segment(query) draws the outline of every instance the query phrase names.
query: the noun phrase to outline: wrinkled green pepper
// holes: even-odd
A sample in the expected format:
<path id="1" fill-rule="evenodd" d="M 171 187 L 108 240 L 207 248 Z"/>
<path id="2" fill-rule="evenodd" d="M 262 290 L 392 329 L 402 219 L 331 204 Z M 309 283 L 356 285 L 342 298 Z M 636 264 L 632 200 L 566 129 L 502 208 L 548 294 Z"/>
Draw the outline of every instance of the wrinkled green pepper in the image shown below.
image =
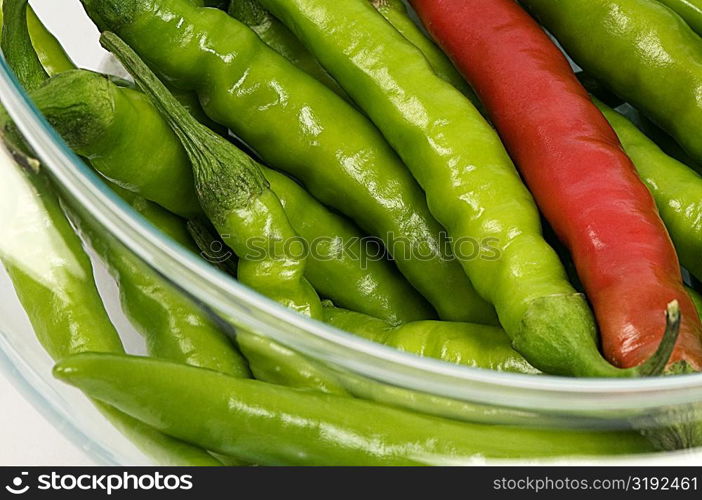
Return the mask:
<path id="1" fill-rule="evenodd" d="M 346 102 L 264 44 L 255 33 L 236 20 L 214 9 L 196 9 L 184 0 L 81 0 L 100 28 L 115 31 L 161 74 L 180 86 L 196 90 L 209 117 L 228 127 L 254 149 L 269 164 L 298 178 L 315 197 L 351 217 L 365 231 L 382 239 L 401 271 L 437 310 L 441 318 L 486 323 L 495 322 L 494 310 L 475 293 L 459 264 L 452 259 L 440 226 L 430 215 L 421 190 L 373 126 Z"/>
<path id="2" fill-rule="evenodd" d="M 556 431 L 462 423 L 391 408 L 365 401 L 304 390 L 296 390 L 250 380 L 238 379 L 211 371 L 144 358 L 98 354 L 83 354 L 61 361 L 53 372 L 61 380 L 79 388 L 92 397 L 100 399 L 177 437 L 250 462 L 265 465 L 466 465 L 476 458 L 512 458 L 630 454 L 650 451 L 650 446 L 634 433 L 610 432 Z"/>

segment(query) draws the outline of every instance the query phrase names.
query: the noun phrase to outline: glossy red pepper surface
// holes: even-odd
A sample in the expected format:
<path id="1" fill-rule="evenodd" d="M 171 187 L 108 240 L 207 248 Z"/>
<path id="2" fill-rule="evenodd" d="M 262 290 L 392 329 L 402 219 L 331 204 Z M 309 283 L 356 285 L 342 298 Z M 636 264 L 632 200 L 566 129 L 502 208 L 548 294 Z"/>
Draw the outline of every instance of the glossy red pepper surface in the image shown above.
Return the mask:
<path id="1" fill-rule="evenodd" d="M 677 255 L 648 190 L 638 177 L 633 165 L 622 149 L 616 135 L 576 78 L 566 58 L 535 21 L 512 0 L 412 0 L 413 5 L 427 28 L 474 87 L 545 216 L 572 253 L 579 274 L 594 308 L 601 331 L 604 353 L 611 362 L 621 367 L 633 367 L 645 361 L 655 350 L 664 332 L 666 304 L 675 299 L 679 301 L 683 317 L 680 339 L 670 362 L 685 361 L 697 370 L 702 369 L 702 324 L 691 300 L 684 290 Z"/>

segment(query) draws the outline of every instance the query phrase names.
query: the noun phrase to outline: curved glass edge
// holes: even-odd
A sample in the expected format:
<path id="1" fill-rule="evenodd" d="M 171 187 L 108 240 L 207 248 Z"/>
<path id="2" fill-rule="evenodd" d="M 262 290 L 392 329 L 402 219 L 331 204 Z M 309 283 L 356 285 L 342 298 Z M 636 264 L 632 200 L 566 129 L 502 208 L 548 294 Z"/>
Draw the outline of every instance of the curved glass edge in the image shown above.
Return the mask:
<path id="1" fill-rule="evenodd" d="M 119 239 L 124 245 L 177 286 L 220 313 L 234 319 L 237 326 L 263 334 L 304 354 L 383 383 L 460 400 L 498 406 L 544 411 L 562 411 L 565 407 L 571 412 L 634 410 L 700 402 L 702 398 L 702 374 L 641 380 L 577 379 L 549 376 L 532 376 L 494 372 L 449 364 L 437 360 L 422 358 L 374 343 L 297 314 L 247 288 L 205 263 L 160 234 L 106 187 L 90 169 L 68 148 L 27 97 L 4 62 L 0 60 L 0 100 L 52 176 L 78 203 L 90 208 L 96 220 Z"/>
<path id="2" fill-rule="evenodd" d="M 27 365 L 20 356 L 14 355 L 14 351 L 7 341 L 4 333 L 0 330 L 0 370 L 13 384 L 30 404 L 51 423 L 62 432 L 67 439 L 78 447 L 99 466 L 117 466 L 128 462 L 124 461 L 124 457 L 118 457 L 96 440 L 92 438 L 77 426 L 69 414 L 56 402 L 46 396 L 55 392 L 54 388 L 42 381 L 34 372 L 33 368 Z"/>

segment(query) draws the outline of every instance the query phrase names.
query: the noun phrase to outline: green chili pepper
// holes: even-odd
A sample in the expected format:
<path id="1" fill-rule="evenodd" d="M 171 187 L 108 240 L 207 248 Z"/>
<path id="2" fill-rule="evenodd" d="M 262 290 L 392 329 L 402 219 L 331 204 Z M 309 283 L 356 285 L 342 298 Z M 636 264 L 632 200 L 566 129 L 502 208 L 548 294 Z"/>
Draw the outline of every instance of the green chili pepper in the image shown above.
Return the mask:
<path id="1" fill-rule="evenodd" d="M 324 304 L 324 321 L 329 324 L 375 342 L 424 357 L 431 357 L 452 363 L 499 371 L 532 374 L 540 373 L 511 347 L 509 338 L 503 330 L 492 326 L 436 321 L 421 321 L 395 326 L 373 317 Z"/>
<path id="2" fill-rule="evenodd" d="M 44 175 L 22 171 L 14 165 L 3 146 L 0 152 L 1 191 L 0 229 L 4 237 L 0 243 L 0 258 L 13 282 L 18 297 L 29 318 L 38 339 L 53 359 L 60 359 L 79 352 L 123 352 L 121 341 L 108 317 L 95 286 L 91 264 L 80 242 L 60 208 L 58 200 Z M 215 465 L 219 463 L 205 451 L 164 435 L 150 427 L 102 403 L 97 403 L 97 408 L 143 451 L 165 464 L 192 465 Z"/>
<path id="3" fill-rule="evenodd" d="M 147 337 L 147 344 L 152 355 L 221 371 L 236 376 L 249 376 L 246 363 L 208 317 L 143 264 L 132 257 L 114 240 L 91 228 L 89 232 L 96 247 L 101 249 L 119 280 L 123 306 L 132 323 Z M 122 432 L 137 443 L 139 447 L 161 463 L 168 465 L 217 465 L 221 462 L 231 465 L 240 465 L 234 458 L 218 456 L 216 461 L 206 452 L 158 433 L 144 424 L 103 404 L 97 404 L 98 408 Z M 167 234 L 185 246 L 192 246 L 182 221 L 139 196 L 112 186 L 116 190 L 131 203 L 134 208 Z M 49 348 L 59 348 L 69 341 L 52 335 L 68 332 L 86 333 L 85 326 L 95 329 L 101 325 L 83 325 L 78 321 L 70 324 L 55 325 L 50 334 L 43 334 L 47 329 L 36 329 L 39 336 Z M 102 304 L 97 307 L 91 306 L 90 294 L 87 301 L 79 297 L 73 304 L 78 311 L 82 306 L 98 313 L 83 315 L 87 318 L 105 319 L 102 326 L 108 325 L 117 340 L 119 350 L 122 346 L 105 314 L 100 315 Z M 83 347 L 88 350 L 101 350 L 99 345 L 91 343 Z M 31 296 L 41 300 L 46 298 L 32 289 Z M 34 320 L 44 322 L 51 317 L 39 315 Z M 26 288 L 18 286 L 18 293 Z M 62 345 L 54 341 L 61 340 Z"/>
<path id="4" fill-rule="evenodd" d="M 698 169 L 698 165 L 669 134 L 664 131 L 636 109 L 627 103 L 617 107 L 617 111 L 633 123 L 650 139 L 662 150 L 668 155 L 676 159 L 680 162 L 693 168 Z"/>
<path id="5" fill-rule="evenodd" d="M 196 9 L 183 0 L 83 0 L 86 9 L 99 26 L 115 30 L 162 74 L 182 86 L 197 92 L 209 116 L 228 127 L 258 152 L 267 163 L 298 178 L 316 198 L 350 216 L 364 230 L 382 239 L 402 272 L 437 310 L 441 318 L 479 322 L 495 322 L 494 310 L 476 295 L 460 266 L 451 256 L 440 226 L 430 215 L 421 190 L 373 126 L 359 113 L 333 93 L 266 46 L 252 31 L 231 17 L 212 9 Z M 481 242 L 469 241 L 466 246 L 473 247 Z"/>
<path id="6" fill-rule="evenodd" d="M 36 51 L 44 70 L 51 76 L 75 68 L 74 64 L 61 45 L 58 41 L 45 27 L 35 13 L 31 6 L 27 6 L 27 11 L 26 16 L 29 33 L 32 41 L 32 46 Z M 0 27 L 3 22 L 3 16 L 2 9 L 3 1 L 0 0 Z"/>
<path id="7" fill-rule="evenodd" d="M 641 372 L 620 370 L 607 363 L 598 350 L 595 322 L 584 297 L 575 292 L 556 253 L 543 239 L 538 210 L 495 132 L 470 102 L 450 85 L 438 78 L 420 52 L 378 16 L 370 3 L 360 0 L 331 4 L 322 0 L 261 0 L 261 4 L 287 25 L 317 57 L 375 123 L 404 160 L 424 189 L 432 212 L 448 231 L 455 245 L 470 239 L 483 243 L 478 258 L 464 258 L 460 261 L 479 293 L 495 305 L 502 325 L 512 339 L 514 347 L 535 367 L 547 373 L 580 376 L 634 376 Z M 486 242 L 491 242 L 496 252 L 487 252 Z"/>
<path id="8" fill-rule="evenodd" d="M 297 67 L 304 71 L 332 90 L 344 99 L 349 100 L 348 95 L 325 70 L 316 59 L 286 27 L 271 15 L 254 0 L 232 0 L 228 9 L 229 14 L 251 28 L 264 43 L 287 59 Z"/>
<path id="9" fill-rule="evenodd" d="M 3 27 L 1 39 L 3 56 L 15 73 L 18 79 L 27 90 L 32 90 L 42 85 L 48 76 L 38 57 L 26 57 L 26 54 L 34 51 L 27 21 L 27 12 L 28 0 L 13 1 L 9 0 L 3 3 L 2 8 Z"/>
<path id="10" fill-rule="evenodd" d="M 92 227 L 87 221 L 89 217 L 77 218 L 94 246 L 110 266 L 119 285 L 124 309 L 134 326 L 147 337 L 147 344 L 152 355 L 179 362 L 185 362 L 239 376 L 249 376 L 245 360 L 234 350 L 232 344 L 198 308 L 139 260 L 122 247 L 115 239 Z M 171 237 L 192 250 L 197 251 L 188 235 L 184 221 L 137 195 L 113 186 L 115 190 L 145 217 Z M 5 41 L 4 47 L 16 53 L 16 59 L 12 62 L 21 64 L 23 60 L 36 62 L 38 52 L 31 48 L 22 53 L 18 51 L 22 40 L 28 40 L 29 34 L 19 24 L 7 26 L 7 33 L 13 36 L 9 44 Z M 5 8 L 20 8 L 12 15 L 24 20 L 25 1 L 7 0 Z M 92 304 L 88 302 L 85 307 L 92 308 Z M 72 345 L 72 341 L 62 345 Z"/>
<path id="11" fill-rule="evenodd" d="M 292 226 L 308 245 L 308 262 L 306 275 L 320 294 L 333 300 L 341 306 L 395 323 L 433 318 L 434 314 L 431 308 L 383 258 L 381 248 L 368 239 L 362 237 L 360 231 L 345 219 L 331 212 L 313 198 L 298 184 L 284 175 L 269 169 L 263 169 L 264 174 L 274 192 L 278 195 Z M 374 245 L 377 252 L 371 252 Z"/>
<path id="12" fill-rule="evenodd" d="M 92 159 L 94 167 L 123 186 L 184 215 L 200 209 L 195 193 L 190 162 L 179 140 L 147 98 L 134 89 L 125 89 L 94 73 L 73 71 L 55 77 L 31 95 L 36 105 L 75 151 Z M 380 317 L 392 322 L 434 318 L 432 309 L 393 267 L 391 263 L 371 255 L 361 232 L 342 217 L 330 212 L 295 183 L 268 169 L 263 172 L 272 180 L 274 192 L 280 197 L 292 226 L 312 249 L 309 253 L 308 278 L 321 293 L 345 307 Z M 314 214 L 315 221 L 310 221 L 310 214 Z"/>
<path id="13" fill-rule="evenodd" d="M 62 72 L 75 69 L 75 65 L 62 46 L 56 38 L 46 28 L 30 6 L 27 12 L 27 21 L 33 46 L 36 50 L 43 67 L 47 72 L 49 76 L 53 76 Z"/>
<path id="14" fill-rule="evenodd" d="M 74 72 L 47 83 L 35 102 L 57 129 L 79 153 L 88 156 L 87 151 L 100 152 L 99 157 L 93 160 L 95 168 L 132 190 L 142 194 L 185 216 L 200 208 L 192 184 L 191 167 L 179 140 L 149 101 L 139 94 L 104 81 L 94 74 L 80 74 Z M 273 182 L 273 190 L 279 195 L 293 227 L 311 248 L 309 255 L 308 278 L 319 291 L 344 307 L 380 317 L 394 323 L 433 318 L 434 314 L 431 308 L 393 268 L 386 260 L 369 254 L 369 246 L 359 231 L 341 217 L 329 211 L 292 181 L 275 172 L 264 168 L 264 172 Z M 180 91 L 177 98 L 200 122 L 206 122 L 196 114 L 203 111 L 198 102 L 189 102 L 194 93 Z M 151 133 L 144 136 L 141 127 L 126 126 L 128 122 L 157 125 L 148 127 Z M 110 123 L 111 133 L 90 135 L 89 131 L 102 130 L 104 123 Z M 132 95 L 134 99 L 118 99 L 122 94 Z M 73 88 L 72 78 L 84 83 Z M 104 134 L 114 142 L 102 140 Z M 140 106 L 130 105 L 135 99 Z"/>
<path id="15" fill-rule="evenodd" d="M 0 183 L 7 191 L 1 198 L 7 202 L 15 201 L 14 206 L 7 205 L 1 214 L 12 218 L 0 223 L 0 228 L 4 227 L 3 234 L 8 235 L 12 245 L 0 250 L 0 257 L 13 281 L 18 297 L 28 315 L 40 342 L 54 359 L 85 351 L 124 352 L 120 338 L 109 319 L 95 286 L 91 264 L 78 238 L 63 214 L 56 197 L 44 176 L 17 172 L 11 165 L 7 169 L 8 181 Z M 222 464 L 206 451 L 167 436 L 104 403 L 94 402 L 97 409 L 121 432 L 147 454 L 164 465 L 195 465 L 211 466 Z M 15 22 L 2 31 L 9 35 L 3 41 L 3 50 L 9 49 L 15 53 L 14 63 L 24 64 L 24 60 L 39 57 L 27 42 L 28 34 L 20 22 Z M 16 237 L 12 237 L 13 225 L 22 232 Z M 19 4 L 28 7 L 23 0 L 7 0 Z M 26 47 L 26 53 L 17 52 L 15 47 Z M 23 78 L 32 78 L 32 73 L 20 73 Z M 24 215 L 15 213 L 10 208 L 23 210 Z M 23 16 L 23 12 L 19 9 L 12 15 Z M 43 73 L 37 72 L 35 76 L 43 79 Z M 27 158 L 16 152 L 16 158 Z M 37 52 L 47 52 L 41 46 Z M 21 243 L 28 243 L 29 247 L 23 248 Z"/>
<path id="16" fill-rule="evenodd" d="M 46 106 L 45 113 L 69 141 L 76 140 L 70 146 L 78 153 L 92 160 L 93 166 L 109 179 L 125 187 L 137 190 L 146 197 L 162 204 L 172 211 L 188 216 L 200 210 L 193 191 L 191 169 L 183 161 L 185 154 L 182 148 L 165 148 L 154 153 L 149 159 L 152 169 L 134 168 L 136 157 L 142 157 L 146 144 L 158 144 L 158 134 L 169 128 L 157 113 L 144 108 L 145 98 L 131 89 L 129 83 L 110 76 L 117 85 L 113 87 L 102 81 L 103 86 L 114 92 L 109 93 L 96 82 L 89 84 L 90 76 L 84 75 L 84 86 L 74 93 L 68 87 L 73 80 L 60 80 L 64 85 L 49 83 L 49 88 L 40 92 L 39 105 Z M 11 55 L 6 59 L 27 91 L 45 84 L 48 76 L 75 70 L 75 66 L 68 57 L 60 44 L 44 26 L 24 0 L 19 1 L 11 0 L 5 8 L 10 9 L 9 20 L 15 25 L 8 27 L 7 37 L 2 40 L 3 52 Z M 214 128 L 220 128 L 206 116 L 193 92 L 175 91 L 178 98 L 197 119 Z M 126 133 L 125 117 L 120 111 L 138 115 L 140 119 L 134 122 Z M 157 183 L 150 174 L 155 172 L 166 174 Z M 114 145 L 117 155 L 110 155 L 110 145 Z M 27 24 L 33 43 L 28 43 Z"/>
<path id="17" fill-rule="evenodd" d="M 403 36 L 423 54 L 437 75 L 455 87 L 470 99 L 474 104 L 478 105 L 479 100 L 469 85 L 456 69 L 451 61 L 441 50 L 422 30 L 409 15 L 408 8 L 402 0 L 369 0 L 379 13 Z"/>
<path id="18" fill-rule="evenodd" d="M 702 2 L 699 0 L 656 0 L 659 2 L 667 6 L 680 15 L 695 32 L 702 35 Z"/>
<path id="19" fill-rule="evenodd" d="M 193 239 L 187 225 L 186 221 L 173 213 L 133 192 L 124 189 L 114 184 L 107 182 L 108 187 L 113 191 L 143 217 L 151 223 L 164 234 L 178 243 L 185 248 L 199 255 L 200 250 Z"/>
<path id="20" fill-rule="evenodd" d="M 192 164 L 196 187 L 202 207 L 224 241 L 239 256 L 238 279 L 268 297 L 298 312 L 313 317 L 321 317 L 321 304 L 315 291 L 304 276 L 306 261 L 303 243 L 290 224 L 279 199 L 270 188 L 258 164 L 243 152 L 195 120 L 139 58 L 133 50 L 114 34 L 104 32 L 100 41 L 108 50 L 112 51 L 132 75 L 139 86 L 147 93 L 184 145 Z"/>
<path id="21" fill-rule="evenodd" d="M 236 339 L 238 346 L 247 359 L 255 378 L 259 380 L 274 384 L 303 389 L 310 389 L 320 392 L 345 396 L 349 396 L 348 392 L 337 377 L 322 365 L 284 346 L 265 337 L 245 331 L 238 330 Z"/>
<path id="22" fill-rule="evenodd" d="M 195 191 L 192 171 L 187 154 L 182 147 L 174 147 L 175 142 L 159 147 L 166 140 L 176 141 L 170 129 L 146 96 L 137 90 L 118 86 L 102 75 L 82 70 L 75 70 L 59 74 L 30 94 L 33 102 L 76 153 L 88 159 L 96 170 L 117 185 L 141 195 L 182 216 L 196 215 L 201 211 Z"/>
<path id="23" fill-rule="evenodd" d="M 210 222 L 204 216 L 188 220 L 186 226 L 189 234 L 192 240 L 198 248 L 200 256 L 229 276 L 236 277 L 237 271 L 238 258 L 227 247 Z"/>
<path id="24" fill-rule="evenodd" d="M 247 363 L 236 350 L 220 326 L 194 303 L 134 256 L 112 237 L 94 229 L 89 223 L 82 223 L 81 228 L 99 254 L 108 265 L 119 286 L 122 308 L 133 326 L 145 337 L 148 353 L 154 357 L 219 371 L 238 377 L 250 377 Z M 118 189 L 118 193 L 138 212 L 158 228 L 187 248 L 197 251 L 187 232 L 185 221 L 131 192 Z"/>
<path id="25" fill-rule="evenodd" d="M 702 89 L 702 42 L 682 18 L 665 6 L 655 0 L 570 0 L 566 2 L 555 2 L 551 0 L 522 0 L 523 4 L 551 31 L 578 65 L 604 83 L 616 94 L 640 110 L 667 132 L 698 162 L 702 162 L 702 143 L 697 132 L 702 126 L 702 104 L 698 98 Z"/>
<path id="26" fill-rule="evenodd" d="M 312 389 L 323 392 L 348 395 L 346 390 L 335 375 L 315 361 L 309 359 L 286 347 L 266 337 L 237 328 L 236 341 L 242 354 L 246 357 L 251 371 L 256 379 L 268 382 L 292 387 Z M 188 225 L 191 234 L 195 234 L 200 248 L 208 260 L 212 259 L 224 263 L 230 263 L 236 260 L 236 256 L 231 256 L 223 252 L 224 242 L 210 230 L 209 225 L 199 221 L 189 221 Z"/>
<path id="27" fill-rule="evenodd" d="M 624 104 L 625 102 L 606 88 L 604 84 L 583 71 L 579 71 L 575 74 L 582 85 L 589 93 L 605 103 L 608 106 L 615 108 Z"/>
<path id="28" fill-rule="evenodd" d="M 682 264 L 699 279 L 702 279 L 702 177 L 685 165 L 667 155 L 652 141 L 624 117 L 601 103 L 595 102 L 615 130 L 627 153 L 634 163 L 639 174 L 654 196 L 662 218 L 668 229 L 678 252 Z"/>
<path id="29" fill-rule="evenodd" d="M 142 358 L 94 354 L 83 354 L 62 361 L 54 369 L 55 376 L 85 392 L 182 439 L 262 465 L 452 465 L 467 464 L 477 457 L 513 458 L 580 455 L 627 454 L 649 451 L 649 447 L 640 437 L 629 433 L 538 430 L 463 423 L 403 411 L 356 399 L 276 386 L 256 381 L 238 379 L 211 371 Z"/>
<path id="30" fill-rule="evenodd" d="M 122 352 L 122 345 L 118 335 L 109 320 L 93 282 L 92 266 L 79 240 L 61 211 L 58 200 L 51 190 L 47 179 L 35 173 L 20 172 L 8 166 L 7 153 L 3 151 L 3 202 L 7 204 L 2 211 L 4 221 L 0 254 L 20 300 L 25 306 L 38 338 L 49 354 L 56 359 L 81 351 L 93 351 Z"/>

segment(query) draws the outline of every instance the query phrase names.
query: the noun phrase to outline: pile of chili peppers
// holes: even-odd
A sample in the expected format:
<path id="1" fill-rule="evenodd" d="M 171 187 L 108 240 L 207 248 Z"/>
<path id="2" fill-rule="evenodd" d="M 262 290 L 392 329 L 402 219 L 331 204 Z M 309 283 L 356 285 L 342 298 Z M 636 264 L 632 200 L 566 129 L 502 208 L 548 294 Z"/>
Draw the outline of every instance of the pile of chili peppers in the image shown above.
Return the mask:
<path id="1" fill-rule="evenodd" d="M 702 145 L 702 0 L 340 0 L 80 0 L 102 34 L 101 42 L 127 69 L 134 82 L 77 68 L 24 0 L 3 0 L 2 55 L 35 104 L 71 148 L 102 176 L 106 185 L 161 231 L 195 254 L 208 257 L 213 247 L 227 248 L 227 258 L 211 262 L 261 294 L 308 317 L 402 351 L 470 367 L 538 376 L 633 378 L 702 372 L 702 327 L 699 292 L 702 275 Z M 55 376 L 83 390 L 114 423 L 161 462 L 180 464 L 406 465 L 466 463 L 476 456 L 504 458 L 631 453 L 702 445 L 702 422 L 691 418 L 639 433 L 530 430 L 453 421 L 369 402 L 324 366 L 254 332 L 234 331 L 232 318 L 212 317 L 132 254 L 77 207 L 61 202 L 8 115 L 0 114 L 6 144 L 24 167 L 7 166 L 4 187 L 23 197 L 23 224 L 5 224 L 33 242 L 34 252 L 0 244 L 0 256 L 41 343 L 56 361 Z M 108 265 L 119 287 L 123 311 L 146 340 L 148 357 L 127 356 L 96 290 L 85 243 Z"/>

